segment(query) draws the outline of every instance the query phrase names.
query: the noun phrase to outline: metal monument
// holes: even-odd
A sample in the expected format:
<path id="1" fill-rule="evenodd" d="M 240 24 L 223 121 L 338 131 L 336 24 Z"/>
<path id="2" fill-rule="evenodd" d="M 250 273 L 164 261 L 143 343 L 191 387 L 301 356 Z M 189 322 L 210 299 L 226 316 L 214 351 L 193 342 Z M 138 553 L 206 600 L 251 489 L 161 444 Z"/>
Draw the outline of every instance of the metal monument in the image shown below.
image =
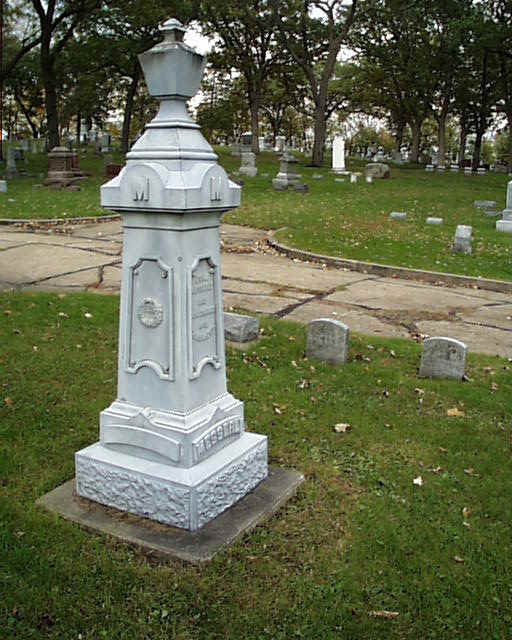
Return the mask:
<path id="1" fill-rule="evenodd" d="M 139 57 L 150 93 L 161 101 L 159 112 L 127 155 L 127 162 L 121 173 L 101 188 L 101 206 L 122 214 L 124 235 L 119 344 L 117 399 L 100 414 L 100 441 L 76 453 L 76 494 L 109 506 L 194 532 L 244 496 L 267 476 L 267 437 L 245 431 L 243 404 L 227 391 L 221 287 L 219 229 L 222 214 L 240 204 L 240 187 L 230 180 L 187 110 L 186 102 L 199 90 L 205 59 L 183 42 L 184 27 L 174 18 L 163 25 L 164 40 Z"/>

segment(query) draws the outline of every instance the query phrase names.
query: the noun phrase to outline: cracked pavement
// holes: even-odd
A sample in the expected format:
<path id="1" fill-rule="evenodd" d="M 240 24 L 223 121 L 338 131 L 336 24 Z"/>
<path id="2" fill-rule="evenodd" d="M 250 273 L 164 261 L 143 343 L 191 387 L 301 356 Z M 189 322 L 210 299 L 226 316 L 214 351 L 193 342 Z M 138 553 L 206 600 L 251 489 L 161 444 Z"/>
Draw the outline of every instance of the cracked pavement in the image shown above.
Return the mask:
<path id="1" fill-rule="evenodd" d="M 418 335 L 445 336 L 463 340 L 471 351 L 512 358 L 512 295 L 473 288 L 439 286 L 408 280 L 370 275 L 289 259 L 278 254 L 266 245 L 264 231 L 230 225 L 221 225 L 223 290 L 223 302 L 226 310 L 243 311 L 270 315 L 303 323 L 322 317 L 337 319 L 348 325 L 352 331 L 374 336 L 418 339 Z M 0 289 L 54 291 L 90 291 L 100 293 L 118 293 L 120 285 L 122 242 L 122 232 L 120 220 L 97 224 L 69 226 L 61 229 L 28 231 L 14 227 L 3 227 L 0 231 Z"/>

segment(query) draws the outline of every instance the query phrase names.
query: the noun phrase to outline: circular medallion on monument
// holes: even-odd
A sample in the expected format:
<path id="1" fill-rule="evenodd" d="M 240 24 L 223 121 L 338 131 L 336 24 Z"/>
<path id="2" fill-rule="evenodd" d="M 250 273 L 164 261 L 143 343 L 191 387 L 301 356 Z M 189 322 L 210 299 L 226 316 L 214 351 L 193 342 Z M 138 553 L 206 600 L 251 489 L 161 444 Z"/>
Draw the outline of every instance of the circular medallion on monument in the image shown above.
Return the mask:
<path id="1" fill-rule="evenodd" d="M 152 298 L 145 298 L 139 306 L 138 309 L 138 317 L 142 325 L 148 328 L 156 328 L 163 322 L 163 307 L 158 301 Z"/>

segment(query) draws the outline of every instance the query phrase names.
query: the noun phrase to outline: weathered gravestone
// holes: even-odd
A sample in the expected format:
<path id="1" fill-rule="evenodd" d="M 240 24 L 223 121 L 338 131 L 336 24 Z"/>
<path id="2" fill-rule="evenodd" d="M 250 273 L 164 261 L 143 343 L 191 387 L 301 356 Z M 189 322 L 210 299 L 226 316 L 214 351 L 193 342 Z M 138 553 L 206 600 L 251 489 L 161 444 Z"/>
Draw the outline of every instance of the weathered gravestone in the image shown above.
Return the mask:
<path id="1" fill-rule="evenodd" d="M 390 217 L 391 220 L 406 220 L 407 216 L 407 213 L 405 212 L 391 212 L 389 217 Z"/>
<path id="2" fill-rule="evenodd" d="M 7 193 L 7 182 L 4 180 L 0 180 L 0 193 Z"/>
<path id="3" fill-rule="evenodd" d="M 224 320 L 224 332 L 226 340 L 233 342 L 242 343 L 250 342 L 258 339 L 259 333 L 259 319 L 255 317 L 231 313 L 224 312 L 223 316 Z"/>
<path id="4" fill-rule="evenodd" d="M 365 173 L 367 177 L 369 176 L 375 179 L 386 179 L 390 177 L 390 170 L 389 165 L 379 162 L 374 162 L 366 165 L 365 169 Z"/>
<path id="5" fill-rule="evenodd" d="M 15 156 L 15 149 L 12 147 L 8 147 L 7 152 L 5 175 L 5 178 L 9 179 L 17 175 L 18 173 Z"/>
<path id="6" fill-rule="evenodd" d="M 241 166 L 239 172 L 240 174 L 245 175 L 249 177 L 254 177 L 258 174 L 258 170 L 255 165 L 256 155 L 249 151 L 243 151 L 241 154 Z"/>
<path id="7" fill-rule="evenodd" d="M 466 363 L 467 346 L 463 343 L 457 340 L 445 337 L 433 337 L 423 341 L 422 355 L 419 374 L 420 377 L 431 378 L 447 378 L 460 380 L 464 376 Z"/>
<path id="8" fill-rule="evenodd" d="M 454 241 L 452 247 L 453 252 L 459 253 L 463 253 L 467 255 L 472 253 L 471 243 L 472 233 L 472 227 L 467 225 L 458 225 L 455 232 Z"/>
<path id="9" fill-rule="evenodd" d="M 306 353 L 307 357 L 316 360 L 329 362 L 335 364 L 342 364 L 346 362 L 348 356 L 349 346 L 349 328 L 344 324 L 339 321 L 325 318 L 320 318 L 309 323 L 307 333 Z"/>
<path id="10" fill-rule="evenodd" d="M 66 186 L 71 184 L 79 179 L 76 175 L 73 166 L 73 152 L 69 151 L 66 147 L 54 147 L 48 155 L 49 168 L 47 177 L 44 182 L 45 185 Z"/>
<path id="11" fill-rule="evenodd" d="M 443 223 L 443 219 L 438 217 L 428 217 L 426 220 L 426 224 L 429 225 L 442 225 Z"/>
<path id="12" fill-rule="evenodd" d="M 475 209 L 480 209 L 487 210 L 496 209 L 497 205 L 497 201 L 483 200 L 476 200 L 473 204 Z"/>
<path id="13" fill-rule="evenodd" d="M 282 191 L 286 190 L 288 187 L 298 185 L 300 184 L 299 177 L 296 172 L 296 166 L 298 162 L 292 154 L 286 151 L 282 156 L 280 162 L 280 168 L 276 178 L 274 178 L 272 182 L 275 190 Z"/>
<path id="14" fill-rule="evenodd" d="M 161 100 L 160 111 L 127 155 L 127 164 L 119 175 L 101 187 L 101 206 L 122 214 L 124 234 L 117 399 L 100 414 L 100 441 L 76 453 L 76 492 L 80 497 L 194 532 L 241 499 L 267 476 L 267 437 L 245 431 L 243 404 L 227 391 L 221 284 L 219 230 L 221 214 L 240 205 L 240 188 L 229 180 L 217 157 L 186 110 L 186 100 L 198 92 L 205 64 L 204 58 L 182 42 L 185 30 L 177 20 L 169 20 L 161 27 L 166 39 L 139 57 L 150 94 Z"/>

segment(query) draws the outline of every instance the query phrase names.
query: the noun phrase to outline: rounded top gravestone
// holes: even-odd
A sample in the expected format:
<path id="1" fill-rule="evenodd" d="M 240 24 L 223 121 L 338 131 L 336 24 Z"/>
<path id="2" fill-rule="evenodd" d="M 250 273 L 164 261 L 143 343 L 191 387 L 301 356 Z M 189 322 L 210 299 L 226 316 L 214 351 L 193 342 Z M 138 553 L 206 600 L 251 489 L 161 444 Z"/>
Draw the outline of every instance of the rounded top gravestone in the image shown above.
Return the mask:
<path id="1" fill-rule="evenodd" d="M 431 378 L 448 378 L 461 380 L 464 375 L 466 362 L 467 347 L 464 343 L 452 338 L 442 337 L 433 337 L 428 339 L 424 340 L 419 375 L 420 377 Z"/>
<path id="2" fill-rule="evenodd" d="M 321 318 L 311 321 L 308 326 L 306 350 L 307 357 L 317 360 L 329 362 L 335 364 L 341 364 L 346 362 L 348 356 L 349 342 L 349 330 L 348 326 L 339 321 L 327 318 Z"/>

